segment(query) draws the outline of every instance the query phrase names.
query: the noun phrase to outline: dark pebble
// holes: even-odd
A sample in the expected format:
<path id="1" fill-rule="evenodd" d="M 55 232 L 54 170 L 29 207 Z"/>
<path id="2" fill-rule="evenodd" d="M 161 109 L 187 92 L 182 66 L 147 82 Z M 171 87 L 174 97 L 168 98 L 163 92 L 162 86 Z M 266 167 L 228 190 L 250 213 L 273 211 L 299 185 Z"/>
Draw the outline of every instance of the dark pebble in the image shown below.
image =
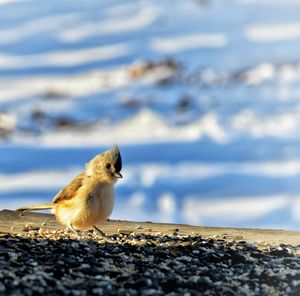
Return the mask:
<path id="1" fill-rule="evenodd" d="M 193 237 L 145 235 L 144 236 L 131 234 L 130 237 L 122 235 L 114 235 L 106 241 L 94 239 L 91 233 L 89 239 L 81 240 L 66 239 L 62 234 L 57 240 L 40 237 L 37 232 L 23 237 L 13 236 L 0 237 L 0 295 L 124 295 L 276 295 L 299 295 L 300 281 L 300 258 L 292 253 L 295 248 L 285 245 L 258 250 L 255 246 L 244 241 L 240 242 L 222 240 L 204 239 L 198 236 Z"/>

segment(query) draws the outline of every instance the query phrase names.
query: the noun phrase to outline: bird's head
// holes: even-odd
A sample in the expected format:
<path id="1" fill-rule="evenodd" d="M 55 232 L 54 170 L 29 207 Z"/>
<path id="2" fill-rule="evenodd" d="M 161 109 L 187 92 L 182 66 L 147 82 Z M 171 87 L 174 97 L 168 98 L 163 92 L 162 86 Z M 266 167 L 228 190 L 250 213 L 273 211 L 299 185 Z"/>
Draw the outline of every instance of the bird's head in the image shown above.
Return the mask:
<path id="1" fill-rule="evenodd" d="M 120 172 L 122 168 L 122 158 L 119 150 L 117 145 L 116 145 L 111 149 L 106 151 L 101 154 L 97 155 L 94 159 L 91 160 L 87 167 L 86 172 L 88 176 L 92 176 L 94 174 L 99 175 L 99 176 L 112 182 L 116 182 L 118 178 L 122 178 L 123 177 L 121 173 Z"/>

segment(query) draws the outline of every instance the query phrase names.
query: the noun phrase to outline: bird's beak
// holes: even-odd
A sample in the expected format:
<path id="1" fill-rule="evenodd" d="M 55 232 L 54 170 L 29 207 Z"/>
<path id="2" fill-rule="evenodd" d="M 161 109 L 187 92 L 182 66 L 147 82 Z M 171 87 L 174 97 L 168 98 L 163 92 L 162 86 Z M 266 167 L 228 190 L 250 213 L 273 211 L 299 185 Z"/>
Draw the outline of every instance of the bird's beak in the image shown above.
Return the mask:
<path id="1" fill-rule="evenodd" d="M 112 174 L 114 175 L 113 176 L 117 178 L 123 178 L 122 174 L 117 172 L 116 172 Z"/>

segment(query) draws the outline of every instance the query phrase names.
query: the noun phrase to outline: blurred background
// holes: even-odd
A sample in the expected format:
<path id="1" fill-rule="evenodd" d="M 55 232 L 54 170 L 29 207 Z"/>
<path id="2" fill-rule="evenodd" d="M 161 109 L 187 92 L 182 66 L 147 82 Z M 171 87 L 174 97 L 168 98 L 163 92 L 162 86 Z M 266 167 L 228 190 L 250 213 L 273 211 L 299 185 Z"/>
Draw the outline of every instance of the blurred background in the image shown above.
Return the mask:
<path id="1" fill-rule="evenodd" d="M 124 160 L 123 176 L 116 186 L 116 204 L 112 218 L 117 219 L 185 223 L 214 226 L 255 227 L 293 229 L 300 230 L 300 2 L 296 0 L 212 0 L 94 1 L 54 0 L 50 1 L 12 0 L 0 0 L 0 207 L 13 209 L 21 205 L 51 200 L 58 190 L 79 173 L 93 156 L 118 143 Z"/>

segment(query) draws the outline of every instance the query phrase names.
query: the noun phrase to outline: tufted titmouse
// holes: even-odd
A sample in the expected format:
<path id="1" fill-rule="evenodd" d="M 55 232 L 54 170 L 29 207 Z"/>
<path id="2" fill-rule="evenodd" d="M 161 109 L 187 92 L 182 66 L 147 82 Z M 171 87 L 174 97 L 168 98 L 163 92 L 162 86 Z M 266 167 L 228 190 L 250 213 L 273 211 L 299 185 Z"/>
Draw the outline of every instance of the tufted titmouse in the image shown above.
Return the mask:
<path id="1" fill-rule="evenodd" d="M 112 149 L 96 156 L 88 163 L 85 170 L 75 178 L 64 188 L 58 192 L 51 203 L 46 203 L 27 206 L 17 209 L 17 211 L 27 212 L 28 211 L 51 209 L 58 220 L 69 228 L 79 236 L 79 230 L 92 228 L 103 236 L 104 234 L 96 225 L 108 219 L 113 209 L 114 201 L 114 190 L 113 186 L 117 179 L 122 177 L 120 172 L 122 168 L 122 157 L 116 144 Z"/>

